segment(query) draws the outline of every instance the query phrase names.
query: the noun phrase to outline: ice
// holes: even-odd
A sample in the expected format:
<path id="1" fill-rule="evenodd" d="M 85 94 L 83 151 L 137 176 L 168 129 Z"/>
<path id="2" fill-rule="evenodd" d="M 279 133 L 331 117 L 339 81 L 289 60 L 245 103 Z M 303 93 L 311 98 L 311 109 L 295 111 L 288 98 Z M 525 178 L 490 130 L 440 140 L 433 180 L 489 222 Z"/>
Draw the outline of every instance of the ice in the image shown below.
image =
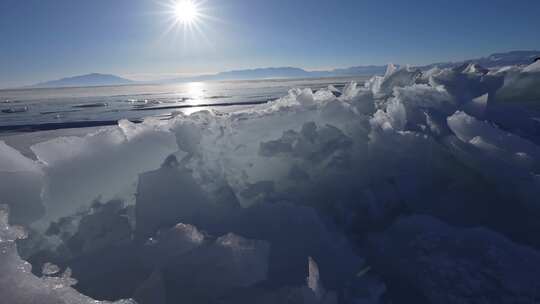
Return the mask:
<path id="1" fill-rule="evenodd" d="M 88 304 L 111 303 L 97 301 L 92 299 L 77 292 L 72 286 L 75 282 L 71 277 L 68 269 L 60 277 L 53 277 L 48 275 L 52 275 L 57 272 L 52 269 L 52 265 L 48 265 L 44 272 L 49 276 L 40 278 L 35 276 L 31 273 L 31 267 L 29 263 L 21 259 L 18 254 L 14 240 L 26 237 L 20 228 L 9 226 L 7 220 L 8 216 L 7 207 L 3 206 L 0 209 L 0 290 L 1 299 L 2 303 L 19 304 L 37 303 L 48 304 Z M 130 300 L 121 300 L 114 303 L 121 304 L 135 303 Z"/>
<path id="2" fill-rule="evenodd" d="M 212 209 L 210 203 L 210 199 L 193 177 L 189 171 L 184 168 L 173 165 L 169 165 L 164 164 L 160 169 L 142 174 L 139 178 L 137 193 L 136 214 L 136 226 L 135 237 L 140 240 L 144 240 L 153 235 L 161 228 L 167 228 L 179 222 L 183 222 L 193 224 L 199 224 L 196 220 L 201 213 L 209 213 L 218 212 L 217 208 Z"/>
<path id="3" fill-rule="evenodd" d="M 387 96 L 391 94 L 394 88 L 400 87 L 404 87 L 412 85 L 422 76 L 420 70 L 408 67 L 403 67 L 399 68 L 391 64 L 389 64 L 386 73 L 383 77 L 377 76 L 375 77 L 367 83 L 367 87 L 368 87 L 372 90 L 373 94 L 383 96 Z"/>
<path id="4" fill-rule="evenodd" d="M 473 145 L 483 150 L 488 150 L 494 153 L 502 154 L 506 157 L 520 156 L 521 157 L 529 157 L 533 166 L 540 158 L 540 147 L 529 141 L 504 131 L 486 122 L 481 121 L 463 112 L 457 112 L 448 118 L 448 125 L 456 135 L 460 139 Z"/>
<path id="5" fill-rule="evenodd" d="M 127 217 L 122 214 L 122 210 L 123 206 L 121 201 L 111 201 L 104 205 L 94 204 L 92 213 L 83 217 L 78 224 L 78 231 L 68 239 L 68 247 L 74 254 L 79 253 L 88 254 L 94 252 L 98 252 L 102 249 L 112 245 L 117 244 L 125 240 L 131 240 L 131 228 Z"/>
<path id="6" fill-rule="evenodd" d="M 39 172 L 40 170 L 39 166 L 33 161 L 23 156 L 20 152 L 13 148 L 7 145 L 4 141 L 0 141 L 0 172 L 18 172 L 22 171 L 25 172 Z"/>
<path id="7" fill-rule="evenodd" d="M 385 110 L 378 110 L 373 116 L 370 120 L 371 127 L 374 132 L 380 131 L 398 131 L 403 130 L 407 122 L 407 116 L 406 111 L 404 106 L 399 99 L 392 99 L 387 105 Z"/>
<path id="8" fill-rule="evenodd" d="M 470 63 L 463 71 L 464 74 L 478 75 L 483 76 L 481 75 L 486 75 L 489 71 L 489 70 L 475 63 Z"/>
<path id="9" fill-rule="evenodd" d="M 303 125 L 299 133 L 292 130 L 284 132 L 281 138 L 277 140 L 266 142 L 261 142 L 259 151 L 259 155 L 266 157 L 273 157 L 288 154 L 296 158 L 301 158 L 313 162 L 318 162 L 323 161 L 329 157 L 337 150 L 349 148 L 352 144 L 352 140 L 345 135 L 340 129 L 328 124 L 323 127 L 318 127 L 314 122 L 310 122 Z"/>
<path id="10" fill-rule="evenodd" d="M 138 304 L 167 304 L 166 292 L 163 280 L 163 276 L 160 271 L 155 271 L 136 291 L 134 297 Z"/>
<path id="11" fill-rule="evenodd" d="M 267 241 L 250 240 L 234 234 L 230 233 L 217 239 L 213 242 L 200 246 L 185 254 L 180 255 L 173 259 L 163 268 L 163 274 L 169 291 L 168 295 L 177 302 L 200 303 L 218 298 L 222 295 L 235 289 L 252 286 L 266 279 L 268 270 L 268 261 L 270 249 L 270 245 Z M 175 287 L 170 289 L 171 285 Z"/>
<path id="12" fill-rule="evenodd" d="M 395 98 L 400 100 L 404 105 L 412 109 L 417 108 L 425 109 L 426 108 L 436 109 L 442 112 L 447 112 L 449 108 L 451 109 L 455 108 L 455 103 L 454 99 L 443 86 L 433 86 L 422 84 L 415 84 L 410 86 L 394 88 L 394 92 Z"/>
<path id="13" fill-rule="evenodd" d="M 495 92 L 503 85 L 504 79 L 504 75 L 493 73 L 486 73 L 487 70 L 475 64 L 464 64 L 464 65 L 449 69 L 442 69 L 431 71 L 429 76 L 428 81 L 431 86 L 442 86 L 451 94 L 458 105 L 466 104 L 473 99 L 481 96 L 487 93 L 491 96 L 495 96 Z"/>
<path id="14" fill-rule="evenodd" d="M 304 294 L 304 303 L 309 303 L 334 304 L 338 303 L 336 294 L 331 292 L 327 292 L 322 285 L 321 279 L 318 266 L 314 259 L 309 256 L 308 263 L 308 276 L 306 280 L 308 290 Z"/>
<path id="15" fill-rule="evenodd" d="M 57 274 L 59 271 L 60 273 L 60 268 L 58 266 L 48 262 L 44 264 L 42 268 L 42 274 L 45 276 L 51 276 Z"/>
<path id="16" fill-rule="evenodd" d="M 47 209 L 47 218 L 56 219 L 73 213 L 82 207 L 90 205 L 92 201 L 99 198 L 105 201 L 115 198 L 123 198 L 128 200 L 133 197 L 138 174 L 158 168 L 166 156 L 178 150 L 174 136 L 156 126 L 149 128 L 139 127 L 126 121 L 121 121 L 118 127 L 100 130 L 83 137 L 69 137 L 59 138 L 37 144 L 31 147 L 38 159 L 43 165 L 43 170 L 46 176 L 46 184 L 43 195 L 43 201 Z"/>
<path id="17" fill-rule="evenodd" d="M 41 195 L 43 184 L 43 173 L 41 167 L 34 161 L 24 156 L 18 151 L 1 141 L 0 142 L 0 204 L 6 204 L 10 206 L 11 212 L 11 219 L 13 223 L 22 224 L 27 225 L 40 218 L 45 212 L 41 199 Z"/>
<path id="18" fill-rule="evenodd" d="M 158 232 L 156 236 L 151 238 L 147 241 L 143 250 L 144 260 L 153 267 L 161 265 L 174 258 L 190 251 L 202 245 L 205 239 L 204 234 L 198 230 L 195 226 L 181 223 L 170 229 L 164 229 Z"/>
<path id="19" fill-rule="evenodd" d="M 324 266 L 334 269 L 328 273 L 329 277 L 337 278 L 339 273 L 347 272 L 346 261 L 355 264 L 355 257 L 346 246 L 346 242 L 326 231 L 315 213 L 310 209 L 281 204 L 258 203 L 248 208 L 240 208 L 239 203 L 231 204 L 231 198 L 224 201 L 222 197 L 205 192 L 201 186 L 196 183 L 192 173 L 184 168 L 163 166 L 160 170 L 141 175 L 136 205 L 136 239 L 145 240 L 156 233 L 161 229 L 172 226 L 179 222 L 193 225 L 215 234 L 233 232 L 250 238 L 268 240 L 273 244 L 271 274 L 275 280 L 302 280 L 301 264 L 292 262 L 305 259 L 311 254 L 318 252 L 324 257 Z M 249 198 L 258 197 L 270 199 L 275 192 L 272 183 L 261 183 L 250 186 L 249 192 L 243 191 L 237 195 Z M 293 237 L 305 240 L 300 243 L 294 242 Z M 280 277 L 287 272 L 289 277 Z M 282 224 L 276 226 L 276 221 Z"/>
<path id="20" fill-rule="evenodd" d="M 338 298 L 336 292 L 325 291 L 320 281 L 320 274 L 318 271 L 317 263 L 310 257 L 308 260 L 306 271 L 308 275 L 307 281 L 303 285 L 282 287 L 276 290 L 264 290 L 263 288 L 255 287 L 243 289 L 241 293 L 232 293 L 220 298 L 220 303 L 262 303 L 266 304 L 277 303 L 306 304 L 338 304 Z M 376 303 L 376 300 L 363 302 L 364 299 L 358 298 L 351 302 L 351 299 L 347 299 L 347 303 Z"/>
<path id="21" fill-rule="evenodd" d="M 357 86 L 359 85 L 355 82 L 351 82 L 344 87 L 342 96 L 341 97 L 341 101 L 351 104 L 358 113 L 366 115 L 372 115 L 375 111 L 375 105 L 373 102 L 373 92 L 369 88 Z"/>
<path id="22" fill-rule="evenodd" d="M 325 290 L 320 281 L 320 277 L 319 270 L 318 266 L 311 256 L 308 261 L 308 266 L 309 272 L 308 270 L 307 284 L 308 288 L 314 293 L 316 298 L 319 300 L 324 296 Z"/>
<path id="23" fill-rule="evenodd" d="M 464 105 L 463 110 L 473 116 L 479 118 L 483 118 L 486 116 L 486 112 L 489 99 L 489 93 L 487 93 L 479 97 L 475 98 L 470 102 Z"/>
<path id="24" fill-rule="evenodd" d="M 5 243 L 12 242 L 19 239 L 23 239 L 27 237 L 27 232 L 23 227 L 19 226 L 11 226 L 8 224 L 9 208 L 7 205 L 0 205 L 0 242 Z"/>
<path id="25" fill-rule="evenodd" d="M 507 71 L 504 80 L 504 85 L 496 92 L 496 99 L 498 103 L 508 104 L 507 103 L 524 105 L 529 107 L 533 106 L 537 107 L 540 100 L 540 66 L 538 61 L 522 69 L 514 69 Z"/>
<path id="26" fill-rule="evenodd" d="M 229 275 L 234 274 L 233 278 L 229 277 L 228 279 L 228 284 L 233 284 L 234 280 L 239 286 L 249 286 L 266 279 L 268 270 L 267 263 L 270 251 L 270 243 L 265 241 L 249 240 L 232 233 L 230 233 L 217 239 L 215 243 L 218 247 L 223 248 L 232 253 L 231 259 L 233 260 L 226 263 L 227 267 L 232 270 L 225 272 Z M 239 272 L 236 274 L 233 272 Z"/>
<path id="27" fill-rule="evenodd" d="M 329 91 L 336 97 L 340 97 L 344 94 L 334 86 L 333 85 L 329 85 L 328 87 L 328 91 Z"/>
<path id="28" fill-rule="evenodd" d="M 539 77 L 537 64 L 488 70 L 472 62 L 451 68 L 435 68 L 428 71 L 390 65 L 385 76 L 372 78 L 364 86 L 351 82 L 340 90 L 333 86 L 321 89 L 297 88 L 275 101 L 225 113 L 214 109 L 186 114 L 175 113 L 168 120 L 148 119 L 138 125 L 122 120 L 117 126 L 101 129 L 85 136 L 57 138 L 31 146 L 38 161 L 33 161 L 0 141 L 0 201 L 11 205 L 13 223 L 28 226 L 29 239 L 19 243 L 24 254 L 45 277 L 35 277 L 13 249 L 3 258 L 12 277 L 24 276 L 34 281 L 27 294 L 33 294 L 32 286 L 59 285 L 73 293 L 68 267 L 79 281 L 74 287 L 98 299 L 137 298 L 142 304 L 149 303 L 334 303 L 376 303 L 423 300 L 418 293 L 436 303 L 492 294 L 531 298 L 534 282 L 516 276 L 519 271 L 531 279 L 538 266 L 540 197 Z M 5 225 L 0 235 L 3 247 L 26 234 L 24 230 Z M 517 271 L 512 271 L 513 259 L 530 258 L 533 264 L 528 270 L 516 261 Z M 488 258 L 492 247 L 503 268 Z M 447 275 L 460 281 L 447 287 Z M 490 273 L 481 272 L 485 261 Z M 23 275 L 14 271 L 22 266 Z"/>
<path id="29" fill-rule="evenodd" d="M 402 286 L 398 289 L 398 296 L 408 298 L 411 302 L 426 301 L 430 303 L 456 303 L 470 301 L 471 297 L 488 301 L 534 303 L 538 295 L 539 283 L 535 279 L 540 273 L 540 254 L 530 248 L 512 243 L 501 235 L 482 228 L 459 228 L 450 226 L 437 219 L 427 216 L 413 216 L 398 220 L 392 227 L 374 238 L 371 247 L 376 265 L 383 273 L 400 278 Z"/>
<path id="30" fill-rule="evenodd" d="M 523 69 L 523 72 L 530 73 L 535 73 L 540 72 L 540 61 L 536 60 L 538 61 L 536 61 Z"/>

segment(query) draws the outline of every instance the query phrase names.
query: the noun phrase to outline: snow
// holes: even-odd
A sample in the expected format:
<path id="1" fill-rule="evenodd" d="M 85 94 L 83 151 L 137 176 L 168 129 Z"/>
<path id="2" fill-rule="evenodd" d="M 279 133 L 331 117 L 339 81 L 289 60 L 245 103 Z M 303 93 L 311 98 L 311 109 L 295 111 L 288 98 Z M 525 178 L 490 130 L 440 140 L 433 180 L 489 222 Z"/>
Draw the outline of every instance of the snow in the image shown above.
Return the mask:
<path id="1" fill-rule="evenodd" d="M 399 233 L 400 226 L 423 233 L 431 227 L 454 240 L 478 239 L 467 235 L 487 235 L 496 247 L 510 253 L 502 255 L 507 266 L 512 264 L 510 256 L 533 256 L 514 244 L 527 245 L 533 253 L 540 249 L 538 217 L 540 213 L 540 147 L 539 124 L 540 80 L 537 65 L 489 70 L 471 63 L 459 67 L 422 71 L 409 67 L 389 66 L 386 74 L 361 85 L 350 83 L 340 91 L 336 87 L 292 89 L 281 99 L 232 112 L 202 111 L 188 115 L 176 113 L 170 120 L 149 119 L 137 125 L 121 120 L 117 127 L 98 129 L 84 136 L 65 136 L 32 144 L 35 161 L 0 141 L 0 202 L 10 205 L 12 223 L 29 227 L 28 239 L 21 242 L 20 250 L 45 276 L 38 279 L 16 251 L 14 240 L 27 236 L 25 230 L 7 225 L 6 212 L 0 214 L 2 254 L 0 286 L 13 303 L 25 303 L 32 295 L 45 294 L 55 304 L 70 296 L 81 304 L 87 299 L 71 287 L 74 282 L 68 267 L 80 281 L 73 287 L 90 292 L 92 297 L 109 299 L 134 298 L 144 303 L 279 303 L 293 297 L 300 303 L 336 303 L 338 298 L 346 303 L 378 303 L 396 294 L 396 284 L 411 284 L 418 293 L 435 300 L 447 299 L 438 292 L 444 289 L 444 275 L 417 261 L 417 253 L 406 252 L 418 267 L 425 267 L 439 290 L 429 291 L 430 277 L 421 278 L 394 254 L 380 255 L 383 263 L 395 263 L 410 279 L 410 283 L 378 263 L 366 246 L 372 238 L 382 240 L 381 246 L 409 250 L 406 243 L 387 244 L 395 238 L 413 238 L 415 234 Z M 464 266 L 451 257 L 441 261 L 429 254 L 437 240 L 419 240 L 427 250 L 427 261 L 464 268 L 455 275 L 473 276 L 481 260 L 470 258 Z M 461 299 L 463 289 L 448 289 L 449 297 Z M 502 289 L 517 290 L 511 280 L 501 279 Z M 482 294 L 494 290 L 486 283 L 473 289 Z M 488 233 L 463 230 L 463 227 L 483 227 Z M 488 245 L 470 252 L 487 253 Z M 514 276 L 510 266 L 500 275 Z M 437 218 L 441 224 L 414 215 Z M 450 241 L 448 250 L 461 247 Z M 475 284 L 474 280 L 462 280 L 466 286 Z M 407 221 L 398 220 L 404 216 L 413 216 Z"/>

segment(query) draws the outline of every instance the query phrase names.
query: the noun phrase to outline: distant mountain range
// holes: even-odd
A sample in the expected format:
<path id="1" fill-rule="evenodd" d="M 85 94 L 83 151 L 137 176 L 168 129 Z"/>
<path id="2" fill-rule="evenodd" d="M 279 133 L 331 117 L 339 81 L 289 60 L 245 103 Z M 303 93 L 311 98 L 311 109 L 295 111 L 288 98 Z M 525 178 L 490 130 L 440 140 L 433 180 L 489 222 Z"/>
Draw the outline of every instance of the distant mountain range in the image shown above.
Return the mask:
<path id="1" fill-rule="evenodd" d="M 172 83 L 183 82 L 206 81 L 246 80 L 290 78 L 307 78 L 328 77 L 351 76 L 368 76 L 384 74 L 387 66 L 361 66 L 342 69 L 336 69 L 328 71 L 307 71 L 299 68 L 289 67 L 278 67 L 238 70 L 223 72 L 215 74 L 169 79 L 153 82 L 151 83 Z M 142 84 L 146 82 L 138 82 L 112 75 L 95 73 L 84 75 L 65 78 L 57 80 L 39 83 L 31 86 L 32 88 L 75 87 L 102 86 L 128 85 L 131 84 Z"/>
<path id="2" fill-rule="evenodd" d="M 421 68 L 425 69 L 437 66 L 441 68 L 457 66 L 462 64 L 471 62 L 476 63 L 483 67 L 488 68 L 492 68 L 515 65 L 527 65 L 532 63 L 535 59 L 540 57 L 540 51 L 513 51 L 509 52 L 501 53 L 496 53 L 486 57 L 468 60 L 457 62 L 448 62 L 430 64 Z"/>
<path id="3" fill-rule="evenodd" d="M 204 75 L 192 77 L 184 77 L 162 81 L 168 83 L 194 81 L 215 81 L 238 80 L 280 79 L 295 78 L 307 78 L 353 76 L 370 76 L 384 74 L 386 70 L 386 66 L 359 66 L 342 69 L 337 69 L 326 71 L 307 71 L 301 68 L 289 67 L 278 67 L 251 69 L 230 71 L 209 75 Z"/>
<path id="4" fill-rule="evenodd" d="M 37 88 L 72 87 L 100 86 L 123 85 L 134 84 L 134 81 L 119 77 L 114 75 L 106 74 L 93 73 L 84 75 L 64 78 L 57 80 L 39 83 L 30 87 Z"/>
<path id="5" fill-rule="evenodd" d="M 385 73 L 386 69 L 386 65 L 369 65 L 323 71 L 307 71 L 301 68 L 289 67 L 276 67 L 228 71 L 215 74 L 169 79 L 153 83 L 171 83 L 180 82 L 203 81 L 244 80 L 274 79 L 285 78 L 307 78 L 330 77 L 365 76 L 381 75 Z M 484 67 L 489 68 L 499 67 L 511 65 L 523 65 L 530 64 L 536 58 L 540 57 L 540 51 L 512 51 L 510 52 L 493 54 L 487 57 L 474 59 L 458 62 L 443 62 L 418 67 L 421 69 L 426 70 L 435 66 L 443 68 L 457 66 L 469 62 L 474 62 Z M 37 84 L 31 87 L 39 88 L 60 87 L 105 86 L 139 84 L 143 82 L 137 82 L 113 75 L 93 73 L 85 75 L 66 78 Z"/>

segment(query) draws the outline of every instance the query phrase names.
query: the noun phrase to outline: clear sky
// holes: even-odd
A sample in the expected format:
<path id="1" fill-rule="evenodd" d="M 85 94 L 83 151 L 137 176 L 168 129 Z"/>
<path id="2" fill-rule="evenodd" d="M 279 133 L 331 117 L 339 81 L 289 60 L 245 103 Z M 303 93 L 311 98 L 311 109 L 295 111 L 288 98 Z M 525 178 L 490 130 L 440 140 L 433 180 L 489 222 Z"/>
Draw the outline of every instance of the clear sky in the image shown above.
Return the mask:
<path id="1" fill-rule="evenodd" d="M 540 0 L 534 0 L 261 0 L 206 0 L 200 4 L 201 14 L 207 15 L 196 23 L 200 31 L 185 31 L 179 26 L 170 31 L 172 11 L 166 6 L 167 0 L 0 0 L 0 87 L 9 87 L 93 72 L 110 73 L 138 80 L 163 78 L 183 74 L 196 74 L 246 68 L 274 66 L 292 66 L 315 69 L 386 63 L 419 64 L 480 57 L 494 52 L 523 49 L 540 49 Z"/>

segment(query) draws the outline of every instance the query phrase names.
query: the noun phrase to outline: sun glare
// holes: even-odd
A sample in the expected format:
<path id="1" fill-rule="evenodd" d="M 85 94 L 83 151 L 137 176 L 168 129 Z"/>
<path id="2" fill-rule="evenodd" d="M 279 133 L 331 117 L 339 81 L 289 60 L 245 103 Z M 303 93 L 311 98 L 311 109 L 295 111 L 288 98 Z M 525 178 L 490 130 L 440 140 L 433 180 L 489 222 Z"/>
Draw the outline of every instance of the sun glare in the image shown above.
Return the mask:
<path id="1" fill-rule="evenodd" d="M 189 0 L 179 0 L 175 5 L 174 9 L 174 13 L 178 22 L 185 24 L 190 24 L 196 22 L 199 16 L 199 10 L 197 6 L 193 1 Z"/>
<path id="2" fill-rule="evenodd" d="M 181 37 L 185 43 L 181 44 L 185 47 L 193 47 L 202 43 L 210 44 L 210 43 L 205 34 L 205 30 L 209 29 L 209 23 L 217 19 L 208 14 L 212 9 L 206 6 L 206 0 L 165 0 L 162 4 L 164 8 L 162 12 L 166 18 L 164 19 L 169 25 L 163 35 L 165 36 L 172 32 L 175 36 L 173 42 L 175 41 L 177 37 Z"/>

